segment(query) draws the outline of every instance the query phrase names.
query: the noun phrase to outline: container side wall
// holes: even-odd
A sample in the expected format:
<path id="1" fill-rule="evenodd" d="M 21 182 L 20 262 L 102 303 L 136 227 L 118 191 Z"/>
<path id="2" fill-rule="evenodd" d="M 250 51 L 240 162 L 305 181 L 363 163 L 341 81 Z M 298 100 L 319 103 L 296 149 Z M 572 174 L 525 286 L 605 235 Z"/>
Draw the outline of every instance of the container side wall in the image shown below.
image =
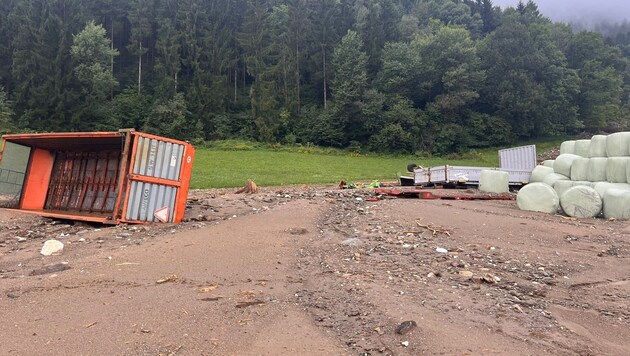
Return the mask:
<path id="1" fill-rule="evenodd" d="M 167 207 L 169 212 L 168 222 L 180 222 L 181 218 L 175 218 L 180 210 L 185 210 L 185 201 L 187 194 L 188 184 L 181 181 L 182 175 L 186 174 L 189 180 L 190 172 L 182 173 L 182 168 L 185 164 L 184 159 L 185 150 L 190 146 L 192 151 L 192 146 L 172 140 L 150 135 L 138 133 L 134 157 L 134 162 L 129 193 L 126 208 L 125 220 L 131 222 L 153 222 L 158 221 L 153 214 Z M 183 195 L 184 205 L 179 201 Z"/>
<path id="2" fill-rule="evenodd" d="M 179 188 L 151 183 L 134 181 L 131 185 L 131 191 L 132 193 L 127 212 L 126 220 L 131 221 L 136 221 L 153 222 L 158 220 L 154 216 L 155 212 L 163 208 L 169 208 L 168 221 L 173 222 L 175 207 L 175 198 Z"/>
<path id="3" fill-rule="evenodd" d="M 138 148 L 137 148 L 133 173 L 140 175 L 177 181 L 179 179 L 182 162 L 182 158 L 184 150 L 184 145 L 161 141 L 157 139 L 142 137 L 138 138 Z"/>
<path id="4" fill-rule="evenodd" d="M 500 166 L 502 169 L 525 170 L 533 170 L 537 164 L 536 159 L 536 145 L 527 145 L 529 146 L 524 146 L 505 149 L 499 151 Z"/>
<path id="5" fill-rule="evenodd" d="M 21 209 L 36 210 L 40 210 L 44 208 L 54 161 L 54 156 L 50 151 L 36 148 L 32 150 L 31 161 L 28 174 L 25 181 L 25 187 L 22 199 Z"/>

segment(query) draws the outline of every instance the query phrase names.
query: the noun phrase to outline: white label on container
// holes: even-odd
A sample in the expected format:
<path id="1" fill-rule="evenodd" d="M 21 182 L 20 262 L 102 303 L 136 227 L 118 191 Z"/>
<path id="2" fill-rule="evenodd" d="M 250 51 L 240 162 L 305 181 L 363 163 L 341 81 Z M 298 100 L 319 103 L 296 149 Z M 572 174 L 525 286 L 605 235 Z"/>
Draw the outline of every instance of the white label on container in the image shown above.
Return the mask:
<path id="1" fill-rule="evenodd" d="M 172 155 L 171 159 L 170 164 L 171 167 L 175 167 L 177 162 L 177 157 L 176 155 Z"/>

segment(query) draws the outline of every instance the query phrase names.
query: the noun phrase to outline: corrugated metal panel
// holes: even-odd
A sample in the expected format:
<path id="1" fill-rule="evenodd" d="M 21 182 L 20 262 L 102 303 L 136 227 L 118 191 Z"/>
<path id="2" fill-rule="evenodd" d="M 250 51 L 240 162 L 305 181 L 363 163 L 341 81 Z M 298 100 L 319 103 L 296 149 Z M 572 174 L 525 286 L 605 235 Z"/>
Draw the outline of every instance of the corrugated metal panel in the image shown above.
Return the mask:
<path id="1" fill-rule="evenodd" d="M 134 165 L 132 173 L 143 176 L 178 181 L 180 177 L 180 173 L 185 147 L 183 145 L 157 139 L 153 137 L 138 136 Z M 169 209 L 168 221 L 173 222 L 176 199 L 178 187 L 139 181 L 132 181 L 131 185 L 126 217 L 127 220 L 152 222 L 157 221 L 154 215 L 156 211 L 165 207 Z"/>
<path id="2" fill-rule="evenodd" d="M 45 208 L 51 210 L 65 210 L 112 213 L 118 193 L 118 180 L 120 151 L 104 151 L 94 152 L 72 151 L 62 151 L 57 153 L 48 190 Z"/>
<path id="3" fill-rule="evenodd" d="M 524 146 L 505 149 L 499 151 L 500 167 L 504 169 L 519 170 L 533 170 L 537 164 L 536 159 L 536 145 L 527 145 L 529 146 Z"/>
<path id="4" fill-rule="evenodd" d="M 174 211 L 178 187 L 174 187 L 157 184 L 136 181 L 132 181 L 126 216 L 126 220 L 137 221 L 142 221 L 153 222 L 158 220 L 154 216 L 155 211 L 167 206 L 169 210 L 168 222 L 173 222 Z"/>
<path id="5" fill-rule="evenodd" d="M 183 145 L 162 141 L 152 138 L 148 138 L 139 136 L 137 145 L 133 173 L 146 176 L 172 180 L 179 180 L 184 150 Z"/>

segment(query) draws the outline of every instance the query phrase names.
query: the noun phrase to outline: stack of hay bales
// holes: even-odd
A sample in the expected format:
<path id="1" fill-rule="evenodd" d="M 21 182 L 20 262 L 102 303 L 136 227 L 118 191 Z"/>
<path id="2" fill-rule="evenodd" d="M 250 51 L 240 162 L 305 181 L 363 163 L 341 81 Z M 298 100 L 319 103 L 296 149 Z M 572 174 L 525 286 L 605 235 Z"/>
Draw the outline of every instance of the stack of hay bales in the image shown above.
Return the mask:
<path id="1" fill-rule="evenodd" d="M 609 135 L 595 135 L 589 140 L 566 141 L 562 143 L 559 156 L 554 160 L 548 160 L 534 169 L 530 179 L 532 183 L 520 190 L 517 199 L 518 207 L 524 210 L 548 212 L 554 213 L 559 209 L 569 216 L 581 218 L 595 217 L 602 214 L 605 218 L 630 219 L 630 132 L 619 132 Z"/>

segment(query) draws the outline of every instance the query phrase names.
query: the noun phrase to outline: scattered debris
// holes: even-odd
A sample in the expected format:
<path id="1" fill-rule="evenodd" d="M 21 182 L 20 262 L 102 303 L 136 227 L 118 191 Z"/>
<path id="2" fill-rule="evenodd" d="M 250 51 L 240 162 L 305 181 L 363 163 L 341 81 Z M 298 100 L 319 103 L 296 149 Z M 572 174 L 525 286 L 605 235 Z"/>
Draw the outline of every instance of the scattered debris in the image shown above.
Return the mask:
<path id="1" fill-rule="evenodd" d="M 488 273 L 487 273 L 481 277 L 480 278 L 481 281 L 490 284 L 495 284 L 501 281 L 501 278 L 492 274 Z"/>
<path id="2" fill-rule="evenodd" d="M 161 284 L 169 282 L 173 282 L 178 280 L 178 276 L 174 274 L 167 276 L 156 281 L 156 284 Z"/>
<path id="3" fill-rule="evenodd" d="M 129 262 L 126 262 L 122 263 L 116 264 L 116 266 L 127 266 L 136 265 L 140 265 L 140 263 Z"/>
<path id="4" fill-rule="evenodd" d="M 221 296 L 216 296 L 214 297 L 206 297 L 198 299 L 201 301 L 217 301 L 225 297 Z"/>
<path id="5" fill-rule="evenodd" d="M 410 343 L 408 342 L 410 341 L 405 341 L 401 342 L 401 345 L 404 347 L 408 347 Z"/>
<path id="6" fill-rule="evenodd" d="M 372 189 L 377 189 L 381 187 L 382 183 L 377 180 L 375 180 L 368 184 L 360 183 L 348 183 L 344 180 L 341 180 L 338 186 L 339 189 L 365 189 L 363 188 Z"/>
<path id="7" fill-rule="evenodd" d="M 91 323 L 85 326 L 85 328 L 90 328 L 96 325 L 98 322 L 94 322 L 92 323 Z"/>
<path id="8" fill-rule="evenodd" d="M 71 267 L 66 263 L 58 263 L 53 265 L 52 265 L 33 270 L 28 274 L 31 276 L 36 276 L 54 273 L 60 272 L 71 269 Z"/>
<path id="9" fill-rule="evenodd" d="M 432 235 L 435 236 L 439 233 L 447 235 L 449 237 L 451 237 L 451 231 L 443 227 L 439 226 L 424 225 L 419 222 L 415 222 L 419 227 L 424 228 L 432 232 Z"/>
<path id="10" fill-rule="evenodd" d="M 356 238 L 349 238 L 351 239 L 347 239 L 341 242 L 342 245 L 349 246 L 358 246 L 362 243 L 360 239 Z"/>
<path id="11" fill-rule="evenodd" d="M 408 320 L 410 321 L 405 321 L 400 324 L 396 327 L 395 331 L 397 334 L 404 335 L 408 333 L 417 327 L 417 323 L 412 320 Z"/>
<path id="12" fill-rule="evenodd" d="M 257 192 L 257 186 L 255 182 L 253 180 L 249 179 L 246 185 L 242 188 L 235 192 L 237 194 L 253 194 Z"/>
<path id="13" fill-rule="evenodd" d="M 444 254 L 448 253 L 448 250 L 444 248 L 438 247 L 437 249 L 436 247 L 436 252 L 440 253 L 444 253 Z"/>
<path id="14" fill-rule="evenodd" d="M 292 235 L 304 235 L 309 233 L 308 229 L 304 228 L 291 228 L 287 230 L 288 233 Z"/>
<path id="15" fill-rule="evenodd" d="M 213 286 L 204 287 L 199 289 L 199 292 L 202 293 L 208 293 L 208 292 L 216 290 L 219 286 L 217 285 L 211 285 Z"/>
<path id="16" fill-rule="evenodd" d="M 241 302 L 238 302 L 236 306 L 236 308 L 243 308 L 251 306 L 261 305 L 265 305 L 266 303 L 263 301 L 245 301 Z"/>
<path id="17" fill-rule="evenodd" d="M 61 254 L 64 248 L 64 244 L 62 242 L 55 240 L 47 240 L 42 248 L 40 253 L 45 256 L 49 256 L 54 255 Z"/>

